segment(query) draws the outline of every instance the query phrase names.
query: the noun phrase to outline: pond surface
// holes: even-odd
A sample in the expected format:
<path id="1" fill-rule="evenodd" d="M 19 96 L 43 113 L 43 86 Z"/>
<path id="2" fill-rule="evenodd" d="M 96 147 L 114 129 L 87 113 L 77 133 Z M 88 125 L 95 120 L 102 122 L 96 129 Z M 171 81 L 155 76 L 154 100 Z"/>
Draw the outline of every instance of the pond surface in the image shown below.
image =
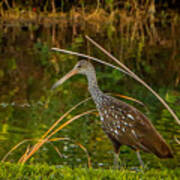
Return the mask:
<path id="1" fill-rule="evenodd" d="M 101 59 L 112 63 L 113 62 L 109 59 L 96 48 L 83 38 L 87 34 L 109 51 L 143 79 L 164 98 L 180 118 L 180 33 L 179 24 L 169 21 L 163 24 L 159 23 L 153 27 L 149 26 L 149 34 L 147 28 L 143 33 L 137 29 L 133 31 L 133 24 L 125 24 L 114 21 L 105 23 L 93 21 L 88 22 L 72 20 L 61 20 L 57 23 L 42 24 L 30 23 L 25 23 L 9 24 L 5 22 L 1 23 L 0 28 L 0 148 L 0 158 L 2 158 L 11 148 L 24 139 L 37 139 L 64 113 L 80 101 L 90 96 L 87 87 L 87 83 L 85 77 L 78 75 L 69 80 L 51 94 L 50 89 L 53 83 L 69 71 L 80 58 L 73 56 L 57 53 L 50 51 L 50 47 L 59 47 L 91 55 Z M 91 157 L 93 167 L 97 167 L 101 166 L 107 168 L 112 166 L 113 160 L 113 149 L 111 144 L 102 130 L 100 121 L 98 115 L 94 114 L 79 119 L 69 125 L 59 132 L 55 137 L 68 137 L 73 141 L 62 141 L 45 144 L 30 160 L 31 163 L 44 162 L 51 164 L 77 166 L 87 166 L 87 156 L 77 144 L 79 143 L 85 146 Z M 97 63 L 93 63 L 96 68 L 99 85 L 104 92 L 118 93 L 135 98 L 143 102 L 147 107 L 145 108 L 131 101 L 123 100 L 135 106 L 146 114 L 173 149 L 176 157 L 172 160 L 160 160 L 153 155 L 142 153 L 142 157 L 146 164 L 151 167 L 172 167 L 180 166 L 180 146 L 174 140 L 175 137 L 180 138 L 180 128 L 175 121 L 164 107 L 147 89 L 134 80 L 113 69 Z M 123 147 L 120 154 L 120 158 L 125 166 L 134 166 L 138 165 L 136 154 L 132 150 L 127 147 Z M 28 144 L 32 145 L 33 143 L 27 142 L 14 151 L 7 159 L 6 161 L 17 162 L 27 148 Z M 89 101 L 71 113 L 68 117 L 68 119 L 79 113 L 95 108 L 94 102 Z M 57 152 L 57 147 L 59 150 L 59 155 Z"/>

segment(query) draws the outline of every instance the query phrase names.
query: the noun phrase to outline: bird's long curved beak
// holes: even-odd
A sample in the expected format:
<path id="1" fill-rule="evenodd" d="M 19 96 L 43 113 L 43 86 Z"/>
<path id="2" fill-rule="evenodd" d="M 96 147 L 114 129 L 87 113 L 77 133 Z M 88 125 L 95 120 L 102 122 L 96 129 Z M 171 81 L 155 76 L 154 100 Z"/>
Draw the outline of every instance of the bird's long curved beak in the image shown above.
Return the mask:
<path id="1" fill-rule="evenodd" d="M 51 89 L 52 91 L 54 89 L 65 82 L 67 80 L 74 75 L 78 73 L 77 69 L 74 69 L 72 70 L 64 76 L 53 85 Z"/>

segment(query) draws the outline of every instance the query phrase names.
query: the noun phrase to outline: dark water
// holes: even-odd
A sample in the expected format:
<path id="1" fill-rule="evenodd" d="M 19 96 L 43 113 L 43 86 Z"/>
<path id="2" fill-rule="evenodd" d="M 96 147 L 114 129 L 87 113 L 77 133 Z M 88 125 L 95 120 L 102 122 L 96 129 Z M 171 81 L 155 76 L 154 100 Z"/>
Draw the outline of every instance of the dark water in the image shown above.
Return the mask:
<path id="1" fill-rule="evenodd" d="M 37 24 L 33 23 L 19 24 L 0 24 L 0 148 L 0 159 L 15 145 L 24 139 L 39 138 L 60 116 L 74 105 L 89 96 L 85 77 L 79 75 L 70 79 L 51 95 L 49 89 L 56 80 L 61 77 L 72 68 L 79 58 L 73 56 L 55 53 L 50 51 L 50 47 L 60 47 L 91 55 L 112 63 L 113 62 L 84 39 L 84 35 L 87 34 L 102 45 L 129 67 L 157 91 L 168 103 L 180 118 L 180 33 L 179 24 L 167 21 L 166 23 L 155 25 L 155 27 L 149 26 L 150 34 L 146 31 L 133 33 L 133 27 L 127 24 L 95 22 L 80 22 L 66 21 L 62 20 L 56 24 Z M 68 137 L 73 141 L 64 141 L 48 143 L 41 148 L 30 160 L 31 163 L 44 162 L 61 165 L 67 164 L 71 166 L 87 166 L 87 155 L 78 146 L 75 142 L 79 142 L 86 147 L 91 157 L 93 167 L 101 166 L 106 167 L 112 166 L 113 152 L 111 144 L 102 130 L 100 121 L 97 115 L 88 115 L 74 122 L 65 128 L 53 137 Z M 94 63 L 97 71 L 98 82 L 102 90 L 106 92 L 118 93 L 136 98 L 140 100 L 147 105 L 147 109 L 131 101 L 123 100 L 132 104 L 144 112 L 151 120 L 156 127 L 171 146 L 175 154 L 174 160 L 160 160 L 153 155 L 142 153 L 142 157 L 148 166 L 152 166 L 159 167 L 163 166 L 172 168 L 180 165 L 180 146 L 174 140 L 175 137 L 180 138 L 180 128 L 168 112 L 150 92 L 132 79 L 110 68 L 100 64 Z M 127 147 L 123 147 L 121 151 L 120 156 L 124 165 L 133 166 L 138 165 L 137 159 L 135 153 Z M 28 142 L 22 145 L 7 158 L 7 161 L 17 162 L 28 146 L 33 144 L 33 142 Z M 91 101 L 80 107 L 68 116 L 68 119 L 79 113 L 95 107 L 94 103 Z M 59 156 L 54 147 L 58 148 L 62 157 Z"/>

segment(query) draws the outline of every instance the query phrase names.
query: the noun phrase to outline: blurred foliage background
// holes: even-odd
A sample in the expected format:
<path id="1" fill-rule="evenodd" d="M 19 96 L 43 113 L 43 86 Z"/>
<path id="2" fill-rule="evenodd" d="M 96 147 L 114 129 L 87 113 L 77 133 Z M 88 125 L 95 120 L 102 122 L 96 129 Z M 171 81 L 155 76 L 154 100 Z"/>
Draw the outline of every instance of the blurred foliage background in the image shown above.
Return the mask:
<path id="1" fill-rule="evenodd" d="M 60 0 L 52 1 L 48 0 L 40 1 L 34 0 L 24 1 L 12 0 L 14 1 L 4 0 L 0 3 L 0 124 L 0 159 L 4 156 L 14 145 L 26 138 L 38 138 L 63 114 L 74 105 L 89 96 L 86 79 L 79 75 L 72 78 L 51 94 L 50 89 L 53 83 L 70 70 L 79 59 L 74 56 L 51 52 L 50 47 L 59 47 L 91 55 L 112 63 L 108 58 L 84 39 L 85 34 L 90 36 L 136 73 L 164 98 L 180 118 L 180 30 L 179 1 L 175 1 L 123 0 L 72 1 Z M 105 92 L 119 93 L 139 99 L 147 105 L 148 110 L 127 100 L 123 100 L 134 105 L 146 114 L 170 145 L 175 153 L 175 158 L 171 160 L 160 160 L 152 155 L 142 153 L 142 157 L 149 167 L 165 167 L 172 168 L 180 166 L 180 146 L 175 142 L 174 137 L 180 138 L 180 128 L 168 112 L 150 92 L 132 79 L 115 70 L 97 63 L 93 63 L 96 68 L 98 81 L 101 89 Z M 103 167 L 107 168 L 112 166 L 113 152 L 111 144 L 102 130 L 98 115 L 89 115 L 74 122 L 62 130 L 57 137 L 68 137 L 86 147 L 92 159 L 93 167 Z M 30 163 L 47 162 L 51 164 L 78 166 L 87 166 L 87 156 L 75 143 L 64 141 L 45 145 L 31 158 Z M 123 147 L 120 154 L 124 166 L 133 166 L 138 165 L 137 157 L 134 152 L 127 147 Z M 7 161 L 17 162 L 28 145 L 24 144 L 8 157 Z M 79 113 L 95 107 L 92 101 L 85 104 L 72 113 L 67 119 Z M 60 158 L 54 149 L 55 145 L 62 154 Z"/>

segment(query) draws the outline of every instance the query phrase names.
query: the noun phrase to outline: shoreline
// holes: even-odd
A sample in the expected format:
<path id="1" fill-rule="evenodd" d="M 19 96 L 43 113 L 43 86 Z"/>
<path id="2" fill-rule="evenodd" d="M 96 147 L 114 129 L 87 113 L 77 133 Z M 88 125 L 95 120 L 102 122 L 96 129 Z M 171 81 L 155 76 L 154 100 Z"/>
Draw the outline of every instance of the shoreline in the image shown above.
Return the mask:
<path id="1" fill-rule="evenodd" d="M 12 25 L 12 24 L 16 25 L 21 24 L 29 24 L 33 23 L 40 24 L 44 24 L 48 23 L 51 25 L 60 23 L 65 22 L 79 23 L 80 24 L 85 22 L 104 23 L 109 23 L 122 19 L 123 21 L 127 21 L 127 23 L 132 22 L 134 22 L 140 19 L 144 21 L 151 21 L 155 22 L 159 22 L 170 19 L 174 17 L 174 15 L 178 22 L 178 20 L 180 17 L 178 12 L 174 11 L 169 11 L 165 13 L 164 18 L 166 19 L 162 19 L 161 14 L 163 10 L 157 13 L 148 14 L 150 13 L 143 11 L 145 10 L 137 10 L 137 11 L 130 14 L 129 11 L 122 9 L 115 10 L 111 12 L 108 12 L 103 9 L 94 10 L 93 12 L 91 11 L 87 13 L 83 12 L 83 10 L 81 10 L 77 11 L 73 9 L 70 11 L 65 13 L 61 12 L 54 13 L 48 12 L 39 12 L 39 13 L 31 11 L 26 11 L 24 10 L 20 11 L 16 11 L 11 9 L 11 10 L 4 11 L 4 12 L 0 14 L 0 24 L 8 24 Z"/>

